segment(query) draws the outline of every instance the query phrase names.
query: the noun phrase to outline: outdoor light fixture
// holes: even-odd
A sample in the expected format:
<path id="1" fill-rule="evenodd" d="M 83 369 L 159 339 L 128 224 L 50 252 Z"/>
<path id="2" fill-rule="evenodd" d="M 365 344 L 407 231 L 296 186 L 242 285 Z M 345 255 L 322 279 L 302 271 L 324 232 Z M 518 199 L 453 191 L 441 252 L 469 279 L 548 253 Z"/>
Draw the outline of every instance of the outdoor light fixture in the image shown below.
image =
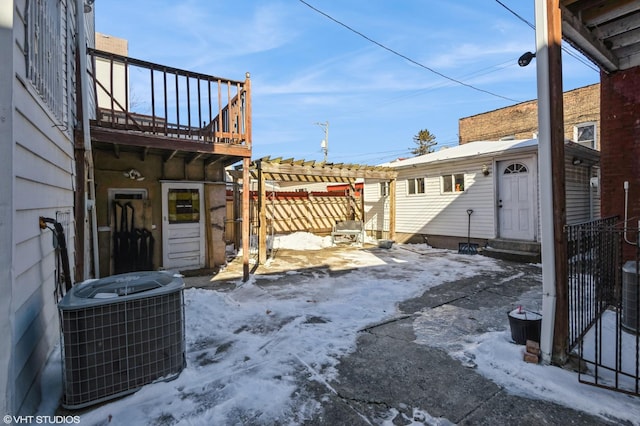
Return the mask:
<path id="1" fill-rule="evenodd" d="M 134 169 L 130 169 L 130 170 L 123 173 L 124 176 L 132 180 L 141 181 L 143 181 L 145 178 L 138 170 Z"/>
<path id="2" fill-rule="evenodd" d="M 582 162 L 583 161 L 579 158 L 575 157 L 572 160 L 572 164 L 575 165 L 580 165 Z"/>
<path id="3" fill-rule="evenodd" d="M 532 59 L 536 57 L 536 54 L 531 52 L 527 52 L 525 53 L 519 57 L 518 61 L 518 65 L 522 67 L 526 66 L 530 63 Z"/>
<path id="4" fill-rule="evenodd" d="M 488 176 L 490 174 L 490 170 L 488 166 L 485 164 L 483 164 L 481 170 L 484 176 Z"/>

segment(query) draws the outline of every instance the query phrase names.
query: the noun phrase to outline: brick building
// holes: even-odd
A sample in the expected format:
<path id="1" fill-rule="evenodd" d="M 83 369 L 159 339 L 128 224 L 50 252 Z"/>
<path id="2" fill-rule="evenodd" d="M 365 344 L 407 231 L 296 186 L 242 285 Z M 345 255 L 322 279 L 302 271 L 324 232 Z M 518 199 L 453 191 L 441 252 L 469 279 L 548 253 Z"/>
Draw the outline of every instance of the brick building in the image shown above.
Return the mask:
<path id="1" fill-rule="evenodd" d="M 634 230 L 638 229 L 638 218 L 640 218 L 640 76 L 640 67 L 636 66 L 631 68 L 610 73 L 601 72 L 602 97 L 601 101 L 602 113 L 602 155 L 601 159 L 602 173 L 601 179 L 602 195 L 602 217 L 616 216 L 620 219 L 625 218 L 624 203 L 625 196 L 624 182 L 629 182 L 629 205 L 626 214 L 630 220 L 628 226 Z M 626 260 L 636 257 L 636 248 L 625 243 Z"/>
<path id="2" fill-rule="evenodd" d="M 531 100 L 507 107 L 459 119 L 459 143 L 463 144 L 474 141 L 485 140 L 514 139 L 528 139 L 534 137 L 537 133 L 538 122 L 537 113 L 537 100 Z M 600 149 L 599 137 L 600 127 L 600 84 L 594 84 L 572 90 L 564 93 L 564 116 L 565 138 L 595 149 Z"/>

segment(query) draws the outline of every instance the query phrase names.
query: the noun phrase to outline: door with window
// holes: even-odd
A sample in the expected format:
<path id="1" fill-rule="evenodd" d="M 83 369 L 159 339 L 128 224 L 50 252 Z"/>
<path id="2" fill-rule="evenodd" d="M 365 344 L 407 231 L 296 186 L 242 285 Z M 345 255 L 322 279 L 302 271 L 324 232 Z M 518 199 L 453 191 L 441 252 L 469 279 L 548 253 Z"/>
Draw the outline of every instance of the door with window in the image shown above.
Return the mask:
<path id="1" fill-rule="evenodd" d="M 196 269 L 204 267 L 205 251 L 204 218 L 204 186 L 200 183 L 178 182 L 162 182 L 163 250 L 163 268 L 168 269 Z"/>
<path id="2" fill-rule="evenodd" d="M 528 160 L 498 162 L 498 209 L 499 237 L 507 239 L 533 240 L 535 235 L 534 212 L 534 192 L 533 188 L 534 174 Z"/>

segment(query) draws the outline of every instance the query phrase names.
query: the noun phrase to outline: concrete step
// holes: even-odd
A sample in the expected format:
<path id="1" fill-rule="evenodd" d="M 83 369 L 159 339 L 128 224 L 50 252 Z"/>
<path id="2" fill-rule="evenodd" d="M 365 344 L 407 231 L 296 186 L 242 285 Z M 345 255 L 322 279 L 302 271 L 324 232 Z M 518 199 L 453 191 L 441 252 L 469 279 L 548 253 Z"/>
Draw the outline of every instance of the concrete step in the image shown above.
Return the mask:
<path id="1" fill-rule="evenodd" d="M 489 240 L 487 246 L 495 249 L 502 250 L 511 250 L 541 254 L 541 244 L 538 242 L 515 240 L 503 239 L 493 239 Z"/>
<path id="2" fill-rule="evenodd" d="M 541 263 L 541 256 L 540 252 L 535 252 L 516 250 L 504 249 L 500 249 L 488 246 L 484 248 L 481 252 L 482 255 L 498 259 L 507 260 L 516 262 L 527 263 Z"/>

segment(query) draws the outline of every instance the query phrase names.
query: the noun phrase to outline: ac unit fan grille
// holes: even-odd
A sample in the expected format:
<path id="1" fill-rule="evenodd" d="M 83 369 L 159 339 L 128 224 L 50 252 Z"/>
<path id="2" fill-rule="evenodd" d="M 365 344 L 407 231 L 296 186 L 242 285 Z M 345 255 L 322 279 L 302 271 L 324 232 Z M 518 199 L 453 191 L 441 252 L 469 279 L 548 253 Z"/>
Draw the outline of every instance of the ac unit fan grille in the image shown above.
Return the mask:
<path id="1" fill-rule="evenodd" d="M 61 311 L 63 336 L 64 380 L 64 396 L 63 405 L 67 408 L 78 408 L 133 392 L 142 386 L 159 379 L 168 380 L 177 377 L 184 367 L 184 340 L 183 295 L 181 290 L 173 293 L 86 307 L 82 309 Z"/>

